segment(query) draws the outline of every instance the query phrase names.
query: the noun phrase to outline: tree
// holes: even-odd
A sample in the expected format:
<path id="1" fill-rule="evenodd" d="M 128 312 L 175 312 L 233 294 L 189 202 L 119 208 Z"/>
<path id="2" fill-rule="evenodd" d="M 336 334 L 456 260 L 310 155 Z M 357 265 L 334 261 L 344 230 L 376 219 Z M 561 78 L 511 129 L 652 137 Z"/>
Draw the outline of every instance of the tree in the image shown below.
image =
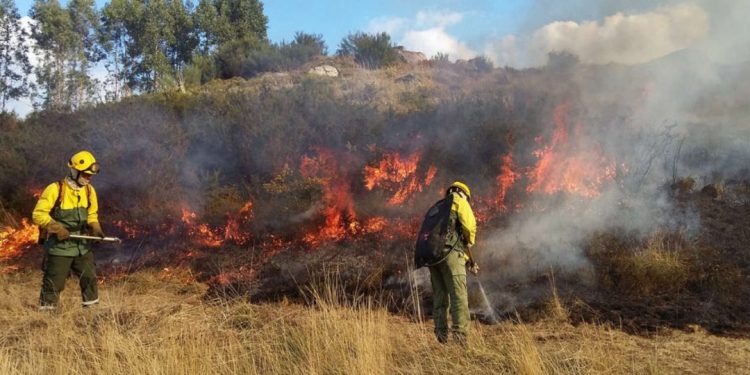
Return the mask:
<path id="1" fill-rule="evenodd" d="M 127 84 L 127 79 L 134 66 L 135 62 L 128 52 L 134 42 L 128 30 L 133 23 L 133 3 L 129 0 L 112 0 L 102 8 L 101 24 L 99 33 L 100 43 L 105 52 L 106 59 L 104 63 L 109 75 L 105 88 L 107 99 L 117 101 L 131 92 L 130 88 Z"/>
<path id="2" fill-rule="evenodd" d="M 193 21 L 195 28 L 195 33 L 198 43 L 198 49 L 200 54 L 205 55 L 215 52 L 215 50 L 218 45 L 217 33 L 218 15 L 217 10 L 212 0 L 200 0 L 193 15 Z"/>
<path id="3" fill-rule="evenodd" d="M 337 54 L 341 56 L 353 56 L 356 62 L 368 69 L 376 69 L 380 67 L 392 65 L 398 61 L 398 56 L 395 45 L 392 44 L 390 37 L 387 33 L 383 32 L 372 35 L 360 32 L 350 34 L 344 38 L 340 44 Z"/>
<path id="4" fill-rule="evenodd" d="M 309 34 L 299 31 L 295 33 L 294 39 L 290 45 L 297 47 L 304 47 L 305 49 L 309 49 L 311 55 L 327 55 L 327 48 L 323 39 L 322 35 L 318 34 Z"/>
<path id="5" fill-rule="evenodd" d="M 68 110 L 75 109 L 95 99 L 96 93 L 96 81 L 90 78 L 89 71 L 91 66 L 102 58 L 97 41 L 98 15 L 94 8 L 94 0 L 71 0 L 67 9 L 61 7 L 57 0 L 37 0 L 30 11 L 37 24 L 31 35 L 36 42 L 36 52 L 42 58 L 36 70 L 37 80 L 43 107 L 59 110 Z"/>
<path id="6" fill-rule="evenodd" d="M 31 92 L 28 78 L 32 70 L 28 57 L 28 48 L 26 43 L 27 33 L 21 23 L 21 18 L 13 0 L 0 0 L 0 99 L 2 112 L 6 111 L 7 101 L 27 96 Z"/>
<path id="7" fill-rule="evenodd" d="M 174 76 L 180 89 L 184 89 L 184 77 L 183 72 L 186 66 L 191 62 L 193 53 L 198 45 L 192 16 L 190 15 L 190 11 L 181 0 L 171 0 L 169 10 L 170 20 L 172 23 L 172 28 L 173 36 L 167 46 L 167 53 Z"/>
<path id="8" fill-rule="evenodd" d="M 258 0 L 215 0 L 214 5 L 216 9 L 217 19 L 214 28 L 215 38 L 219 46 L 232 41 L 248 38 L 260 41 L 267 41 L 267 28 L 268 20 L 263 11 L 263 4 Z"/>
<path id="9" fill-rule="evenodd" d="M 94 7 L 94 0 L 70 0 L 67 10 L 70 16 L 72 31 L 75 37 L 74 43 L 71 44 L 70 57 L 67 78 L 68 91 L 71 97 L 70 101 L 73 108 L 77 108 L 84 104 L 94 100 L 97 95 L 98 83 L 89 73 L 90 68 L 105 56 L 98 43 L 99 16 Z"/>
<path id="10" fill-rule="evenodd" d="M 57 0 L 37 0 L 31 10 L 31 16 L 36 22 L 36 26 L 32 32 L 32 36 L 36 43 L 35 49 L 40 58 L 40 62 L 35 71 L 37 79 L 37 89 L 42 91 L 36 95 L 41 97 L 43 108 L 60 109 L 69 109 L 69 102 L 66 92 L 65 78 L 69 52 L 75 42 L 75 37 L 70 16 L 60 5 Z"/>
<path id="11" fill-rule="evenodd" d="M 167 87 L 171 83 L 172 75 L 170 60 L 167 55 L 168 46 L 175 44 L 174 24 L 169 10 L 169 6 L 165 0 L 134 0 L 132 10 L 132 21 L 129 26 L 129 34 L 134 40 L 132 47 L 128 50 L 135 62 L 134 68 L 128 77 L 128 81 L 131 86 L 150 92 L 157 91 Z"/>
<path id="12" fill-rule="evenodd" d="M 263 13 L 263 5 L 257 0 L 200 0 L 193 16 L 196 34 L 198 40 L 200 53 L 204 55 L 215 52 L 221 47 L 228 43 L 234 43 L 243 39 L 249 39 L 263 41 L 267 40 L 267 18 Z"/>

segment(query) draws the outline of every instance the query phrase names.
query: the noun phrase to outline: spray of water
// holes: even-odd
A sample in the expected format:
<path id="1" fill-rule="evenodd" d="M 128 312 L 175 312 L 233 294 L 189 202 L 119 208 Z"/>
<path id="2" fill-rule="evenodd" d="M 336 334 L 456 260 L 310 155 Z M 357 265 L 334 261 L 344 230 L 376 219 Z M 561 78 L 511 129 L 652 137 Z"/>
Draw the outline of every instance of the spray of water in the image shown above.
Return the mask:
<path id="1" fill-rule="evenodd" d="M 493 324 L 497 323 L 498 319 L 495 310 L 489 300 L 480 279 L 476 275 L 475 280 L 479 291 L 481 296 L 482 302 L 484 306 L 484 314 L 485 318 L 489 323 Z"/>

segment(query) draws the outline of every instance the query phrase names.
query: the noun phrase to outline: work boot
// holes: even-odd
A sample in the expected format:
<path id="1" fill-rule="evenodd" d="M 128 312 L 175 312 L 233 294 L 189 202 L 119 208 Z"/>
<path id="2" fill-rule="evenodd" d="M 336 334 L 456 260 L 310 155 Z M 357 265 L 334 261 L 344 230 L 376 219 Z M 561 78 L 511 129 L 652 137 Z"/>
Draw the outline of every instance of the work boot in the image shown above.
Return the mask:
<path id="1" fill-rule="evenodd" d="M 436 333 L 437 341 L 442 344 L 446 344 L 448 341 L 448 334 L 446 333 Z"/>
<path id="2" fill-rule="evenodd" d="M 99 304 L 99 300 L 97 297 L 97 299 L 89 301 L 83 301 L 82 303 L 82 307 L 85 308 L 90 308 L 94 307 Z"/>
<path id="3" fill-rule="evenodd" d="M 454 332 L 453 335 L 456 342 L 460 345 L 465 348 L 468 346 L 468 340 L 467 335 L 462 333 Z"/>

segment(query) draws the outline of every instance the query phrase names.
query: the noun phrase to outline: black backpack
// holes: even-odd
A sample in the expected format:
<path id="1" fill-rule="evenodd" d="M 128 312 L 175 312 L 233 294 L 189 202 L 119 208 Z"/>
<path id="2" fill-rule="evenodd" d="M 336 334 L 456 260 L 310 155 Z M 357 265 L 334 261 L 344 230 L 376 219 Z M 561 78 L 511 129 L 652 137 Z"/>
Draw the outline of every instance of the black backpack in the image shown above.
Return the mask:
<path id="1" fill-rule="evenodd" d="M 453 201 L 453 194 L 449 194 L 447 197 L 435 203 L 428 211 L 420 228 L 417 239 L 414 259 L 416 268 L 435 265 L 443 261 L 454 248 L 458 239 L 455 228 L 455 216 L 451 216 L 451 209 Z"/>

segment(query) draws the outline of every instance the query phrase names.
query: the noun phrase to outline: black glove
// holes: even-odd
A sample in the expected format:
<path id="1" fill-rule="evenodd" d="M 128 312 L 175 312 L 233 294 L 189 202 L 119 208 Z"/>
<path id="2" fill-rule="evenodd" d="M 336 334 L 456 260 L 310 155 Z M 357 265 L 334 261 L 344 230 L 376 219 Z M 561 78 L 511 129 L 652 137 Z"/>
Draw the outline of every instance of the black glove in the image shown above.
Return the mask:
<path id="1" fill-rule="evenodd" d="M 69 231 L 60 223 L 55 221 L 53 221 L 48 224 L 46 228 L 49 235 L 53 234 L 57 236 L 58 240 L 63 241 L 68 239 L 70 235 Z"/>

